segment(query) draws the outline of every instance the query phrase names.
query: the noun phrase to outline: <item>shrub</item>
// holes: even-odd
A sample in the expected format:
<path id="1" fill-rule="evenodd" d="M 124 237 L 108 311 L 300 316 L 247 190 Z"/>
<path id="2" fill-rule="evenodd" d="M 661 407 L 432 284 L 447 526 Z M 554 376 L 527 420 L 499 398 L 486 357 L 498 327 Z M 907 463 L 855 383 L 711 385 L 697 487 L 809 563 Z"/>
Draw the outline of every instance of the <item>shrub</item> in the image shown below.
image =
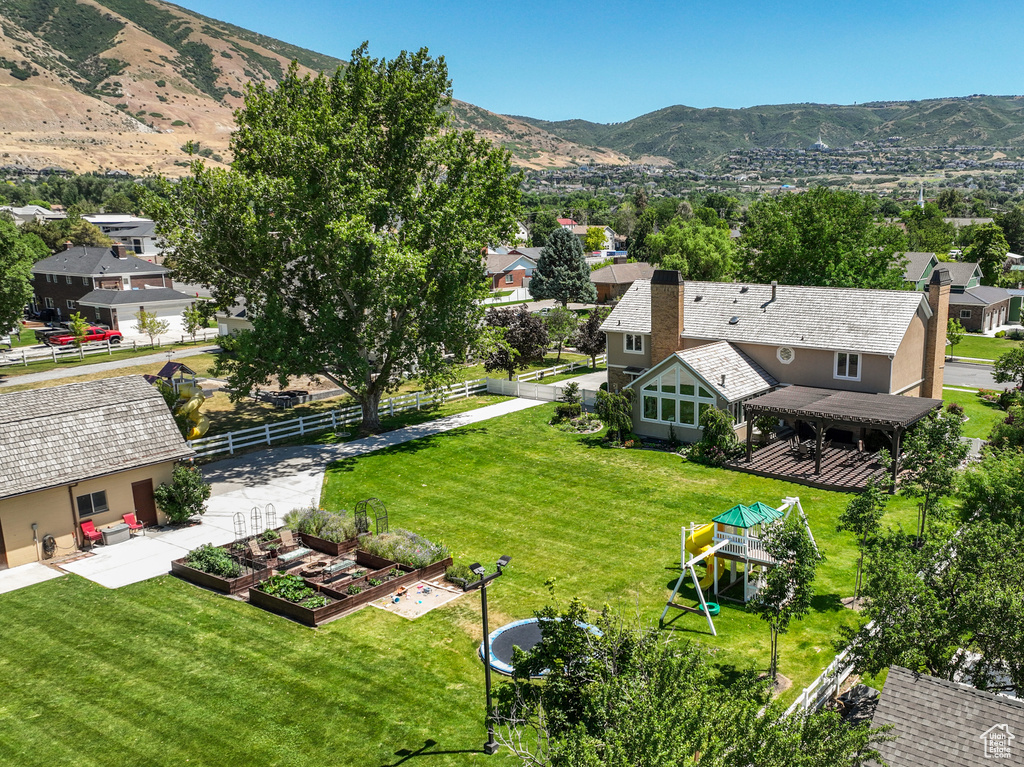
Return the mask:
<path id="1" fill-rule="evenodd" d="M 344 510 L 333 512 L 311 506 L 303 508 L 296 508 L 286 514 L 283 520 L 285 526 L 293 531 L 338 543 L 355 538 L 357 534 L 355 519 Z"/>
<path id="2" fill-rule="evenodd" d="M 204 544 L 189 552 L 185 559 L 185 564 L 203 572 L 227 578 L 233 578 L 241 575 L 241 565 L 233 559 L 226 550 L 209 544 Z"/>
<path id="3" fill-rule="evenodd" d="M 582 406 L 578 403 L 567 403 L 563 402 L 556 405 L 555 412 L 555 422 L 557 423 L 580 417 L 582 414 Z"/>
<path id="4" fill-rule="evenodd" d="M 461 585 L 460 581 L 468 582 L 477 580 L 477 577 L 472 573 L 467 565 L 463 563 L 457 563 L 448 567 L 445 572 L 445 578 L 450 582 L 456 583 Z"/>
<path id="5" fill-rule="evenodd" d="M 1013 329 L 1005 336 L 1011 340 L 1020 341 L 1024 340 L 1024 332 L 1020 329 Z"/>
<path id="6" fill-rule="evenodd" d="M 171 484 L 163 483 L 154 490 L 154 497 L 157 504 L 172 523 L 184 523 L 194 516 L 205 514 L 205 503 L 211 495 L 211 486 L 203 481 L 200 469 L 196 466 L 188 464 L 180 464 L 173 469 Z"/>
<path id="7" fill-rule="evenodd" d="M 731 415 L 725 411 L 712 407 L 707 407 L 700 417 L 700 424 L 703 430 L 701 440 L 689 451 L 689 459 L 698 463 L 713 466 L 720 466 L 726 461 L 740 454 L 743 448 L 737 441 L 733 428 Z"/>
<path id="8" fill-rule="evenodd" d="M 580 393 L 579 383 L 575 382 L 569 382 L 563 387 L 561 395 L 561 401 L 568 404 L 572 404 L 581 405 L 582 401 L 582 396 Z"/>
<path id="9" fill-rule="evenodd" d="M 946 407 L 947 411 L 961 417 L 965 417 L 965 411 L 964 407 L 960 404 L 955 402 L 949 402 Z"/>
<path id="10" fill-rule="evenodd" d="M 259 540 L 264 541 L 272 541 L 276 540 L 280 537 L 278 532 L 273 529 L 267 529 L 259 536 Z"/>
<path id="11" fill-rule="evenodd" d="M 418 569 L 442 560 L 449 556 L 448 548 L 442 543 L 434 543 L 419 535 L 404 529 L 397 529 L 390 532 L 368 538 L 362 545 L 365 550 L 377 556 Z"/>
<path id="12" fill-rule="evenodd" d="M 994 335 L 995 338 L 1005 338 L 1007 334 L 1005 330 L 999 330 L 1001 331 L 997 331 Z"/>

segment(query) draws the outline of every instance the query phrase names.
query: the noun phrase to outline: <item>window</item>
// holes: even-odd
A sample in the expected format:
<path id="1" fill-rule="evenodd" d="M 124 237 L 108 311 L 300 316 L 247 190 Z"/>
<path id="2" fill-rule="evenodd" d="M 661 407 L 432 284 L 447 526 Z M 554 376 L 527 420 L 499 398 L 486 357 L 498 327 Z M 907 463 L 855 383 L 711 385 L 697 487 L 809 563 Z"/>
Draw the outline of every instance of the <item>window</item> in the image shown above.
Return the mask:
<path id="1" fill-rule="evenodd" d="M 133 250 L 136 254 L 140 254 L 144 252 L 143 244 L 141 239 L 132 239 L 133 246 Z"/>
<path id="2" fill-rule="evenodd" d="M 45 297 L 45 307 L 49 309 L 51 309 L 55 308 L 53 299 L 49 297 Z"/>
<path id="3" fill-rule="evenodd" d="M 643 388 L 641 418 L 646 421 L 692 427 L 699 426 L 698 415 L 708 408 L 715 406 L 716 400 L 715 395 L 697 382 L 685 368 L 677 367 L 647 382 Z"/>
<path id="4" fill-rule="evenodd" d="M 627 334 L 624 335 L 625 351 L 635 353 L 643 353 L 643 336 L 638 334 Z"/>
<path id="5" fill-rule="evenodd" d="M 72 285 L 72 276 L 70 275 L 66 275 L 66 283 L 70 285 L 71 283 Z"/>
<path id="6" fill-rule="evenodd" d="M 843 352 L 837 352 L 836 357 L 834 377 L 838 379 L 845 379 L 859 381 L 860 379 L 859 354 Z"/>
<path id="7" fill-rule="evenodd" d="M 960 319 L 970 319 L 972 315 L 972 311 L 968 309 L 961 309 L 959 313 Z"/>
<path id="8" fill-rule="evenodd" d="M 82 279 L 83 285 L 88 286 L 90 285 L 89 277 L 82 277 Z"/>
<path id="9" fill-rule="evenodd" d="M 505 283 L 508 284 L 512 284 L 514 280 L 514 275 L 511 273 L 509 273 L 505 275 Z"/>
<path id="10" fill-rule="evenodd" d="M 75 302 L 72 300 L 66 300 L 66 304 L 67 308 L 72 309 L 76 308 L 75 307 Z"/>
<path id="11" fill-rule="evenodd" d="M 85 519 L 99 513 L 105 512 L 109 510 L 106 497 L 105 490 L 92 493 L 76 497 L 76 501 L 80 518 Z"/>
<path id="12" fill-rule="evenodd" d="M 794 350 L 790 347 L 779 347 L 777 351 L 777 359 L 784 364 L 788 364 L 792 362 L 795 356 Z"/>
<path id="13" fill-rule="evenodd" d="M 51 283 L 51 275 L 49 274 L 45 274 L 45 281 L 49 283 L 50 281 Z"/>

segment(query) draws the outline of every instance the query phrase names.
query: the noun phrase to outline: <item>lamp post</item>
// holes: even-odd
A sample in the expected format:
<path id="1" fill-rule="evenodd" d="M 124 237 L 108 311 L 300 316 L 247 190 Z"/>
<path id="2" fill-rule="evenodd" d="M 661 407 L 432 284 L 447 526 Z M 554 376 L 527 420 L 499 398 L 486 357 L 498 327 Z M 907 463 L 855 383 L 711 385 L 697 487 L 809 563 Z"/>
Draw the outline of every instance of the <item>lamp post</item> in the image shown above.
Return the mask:
<path id="1" fill-rule="evenodd" d="M 481 579 L 475 582 L 469 582 L 463 585 L 463 591 L 481 590 L 481 598 L 484 644 L 484 659 L 488 739 L 483 748 L 485 754 L 492 755 L 498 751 L 499 746 L 495 739 L 492 712 L 490 650 L 488 620 L 487 593 L 486 589 L 488 584 L 503 574 L 503 569 L 510 561 L 510 556 L 502 556 L 496 563 L 497 571 L 487 576 L 486 569 L 479 563 L 473 563 L 469 569 Z"/>

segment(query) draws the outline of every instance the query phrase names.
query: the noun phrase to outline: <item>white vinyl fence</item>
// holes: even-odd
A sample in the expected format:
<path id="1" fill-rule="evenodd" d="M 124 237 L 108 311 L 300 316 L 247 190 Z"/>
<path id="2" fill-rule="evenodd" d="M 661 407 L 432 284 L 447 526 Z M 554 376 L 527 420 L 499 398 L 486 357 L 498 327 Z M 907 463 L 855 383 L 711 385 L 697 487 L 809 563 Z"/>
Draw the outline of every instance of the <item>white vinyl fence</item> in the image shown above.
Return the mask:
<path id="1" fill-rule="evenodd" d="M 842 650 L 816 680 L 803 690 L 791 706 L 786 710 L 786 716 L 796 712 L 818 711 L 823 705 L 837 695 L 843 684 L 853 672 L 854 668 L 853 663 L 848 661 L 849 650 Z M 868 630 L 873 633 L 873 623 L 868 625 Z"/>
<path id="2" fill-rule="evenodd" d="M 146 348 L 151 345 L 138 339 L 126 339 L 119 343 L 112 343 L 108 341 L 86 343 L 79 347 L 72 344 L 64 346 L 51 346 L 44 348 L 20 347 L 10 351 L 0 351 L 0 367 L 18 365 L 27 366 L 32 362 L 45 360 L 55 362 L 70 360 L 83 360 L 87 356 L 103 354 L 109 355 L 120 349 L 131 349 L 135 351 Z M 217 337 L 217 330 L 209 329 L 196 335 L 196 341 L 203 341 Z M 182 336 L 180 340 L 183 344 L 192 340 L 190 336 Z M 156 338 L 155 343 L 156 348 L 162 348 L 161 338 Z"/>
<path id="3" fill-rule="evenodd" d="M 226 453 L 231 454 L 240 449 L 256 446 L 267 446 L 298 436 L 336 430 L 342 427 L 361 423 L 361 406 L 354 405 L 329 411 L 211 437 L 188 441 L 199 457 Z M 438 393 L 417 392 L 394 397 L 380 401 L 379 410 L 382 415 L 391 415 L 428 406 L 445 401 L 460 399 L 487 392 L 486 378 L 456 384 Z"/>

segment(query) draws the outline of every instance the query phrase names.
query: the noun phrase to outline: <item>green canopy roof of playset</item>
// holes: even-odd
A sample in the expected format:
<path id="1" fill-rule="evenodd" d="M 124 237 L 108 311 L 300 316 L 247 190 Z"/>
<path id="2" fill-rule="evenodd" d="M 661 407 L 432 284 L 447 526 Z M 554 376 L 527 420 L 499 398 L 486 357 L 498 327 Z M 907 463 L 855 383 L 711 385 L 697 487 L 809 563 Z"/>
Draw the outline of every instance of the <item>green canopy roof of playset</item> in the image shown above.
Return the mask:
<path id="1" fill-rule="evenodd" d="M 759 501 L 749 506 L 738 504 L 727 511 L 713 518 L 713 522 L 740 528 L 749 528 L 776 520 L 784 516 L 782 512 Z"/>

